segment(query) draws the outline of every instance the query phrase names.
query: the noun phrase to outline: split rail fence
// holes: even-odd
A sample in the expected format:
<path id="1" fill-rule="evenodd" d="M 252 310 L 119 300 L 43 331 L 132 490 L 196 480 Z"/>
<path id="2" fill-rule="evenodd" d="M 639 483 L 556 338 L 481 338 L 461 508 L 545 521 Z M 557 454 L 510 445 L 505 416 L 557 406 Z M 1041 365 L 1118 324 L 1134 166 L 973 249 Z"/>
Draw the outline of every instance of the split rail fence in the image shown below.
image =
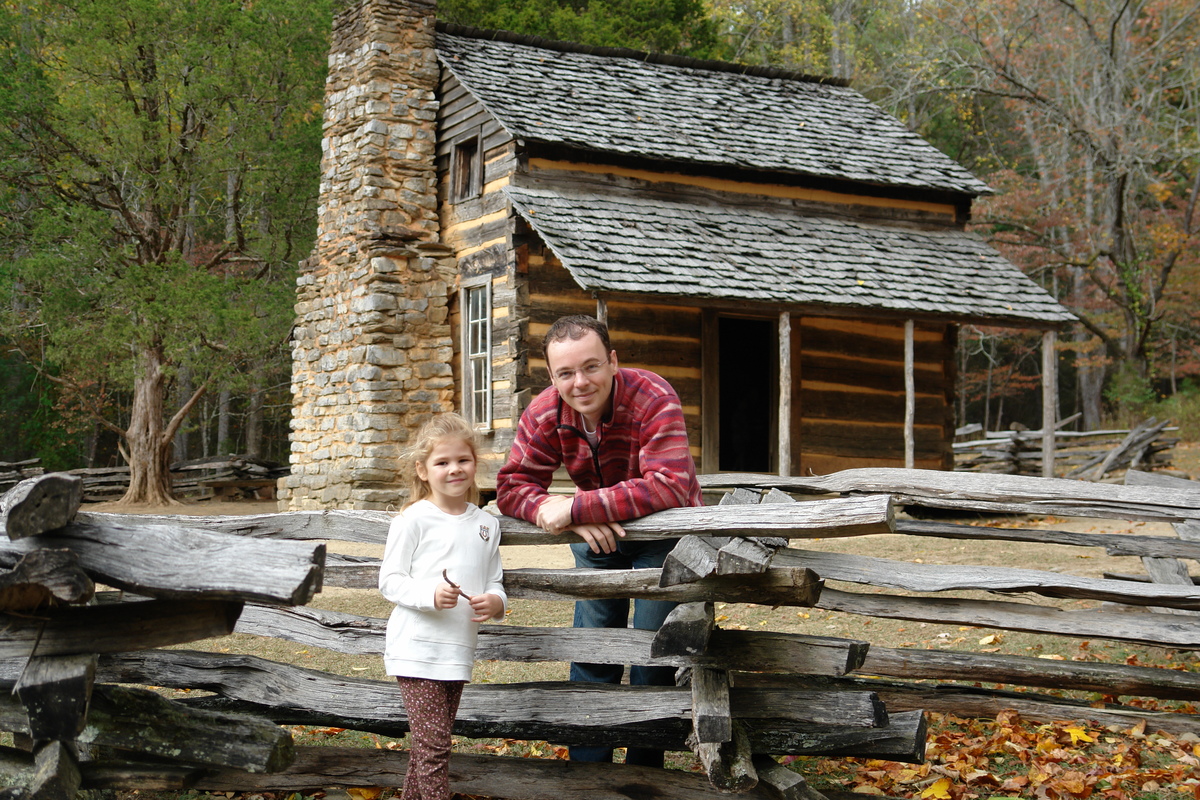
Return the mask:
<path id="1" fill-rule="evenodd" d="M 1064 477 L 1098 481 L 1121 469 L 1148 470 L 1167 468 L 1171 463 L 1171 451 L 1180 440 L 1170 422 L 1151 417 L 1131 429 L 1096 430 L 1083 432 L 1056 430 L 1054 434 L 1055 474 Z M 1029 475 L 1041 475 L 1043 459 L 1043 434 L 1041 430 L 1022 430 L 983 432 L 980 425 L 971 425 L 956 431 L 957 440 L 953 445 L 956 471 Z M 1063 427 L 1082 415 L 1077 414 L 1058 423 Z M 965 439 L 972 435 L 984 438 Z"/>
<path id="2" fill-rule="evenodd" d="M 278 479 L 288 474 L 289 467 L 248 455 L 224 455 L 179 462 L 170 465 L 172 490 L 175 497 L 197 500 L 216 498 L 240 499 L 244 498 L 273 499 Z M 130 481 L 130 468 L 125 466 L 74 469 L 62 474 L 73 475 L 82 480 L 82 499 L 84 503 L 119 500 L 127 491 Z M 16 462 L 0 462 L 0 493 L 7 492 L 23 480 L 46 474 L 39 458 Z"/>
<path id="3" fill-rule="evenodd" d="M 867 469 L 809 478 L 722 474 L 701 477 L 707 492 L 725 492 L 720 505 L 661 512 L 625 525 L 630 539 L 681 538 L 661 571 L 508 570 L 504 580 L 511 599 L 656 598 L 682 603 L 660 632 L 483 626 L 477 655 L 480 659 L 655 664 L 679 667 L 677 688 L 548 683 L 468 685 L 454 730 L 457 735 L 694 751 L 707 775 L 628 766 L 469 755 L 452 758 L 452 788 L 457 792 L 534 800 L 587 794 L 593 798 L 746 796 L 818 799 L 821 795 L 771 757 L 785 754 L 855 756 L 919 763 L 925 748 L 925 710 L 988 718 L 1008 707 L 1033 720 L 1075 719 L 1200 734 L 1200 716 L 1110 703 L 1100 707 L 1041 693 L 979 689 L 985 683 L 1188 700 L 1200 700 L 1200 674 L 1122 664 L 1059 662 L 1019 656 L 869 646 L 865 641 L 772 632 L 721 630 L 714 622 L 713 602 L 806 606 L 857 614 L 1200 650 L 1200 593 L 1185 564 L 1200 557 L 1200 492 L 1189 482 L 1163 487 L 913 470 Z M 351 653 L 381 653 L 385 621 L 306 607 L 323 585 L 375 588 L 377 561 L 325 553 L 326 540 L 383 543 L 391 516 L 381 512 L 298 512 L 242 517 L 127 516 L 78 512 L 79 480 L 52 474 L 21 484 L 0 501 L 7 538 L 0 538 L 0 688 L 0 730 L 12 731 L 21 747 L 0 749 L 0 779 L 14 798 L 71 797 L 80 787 L 257 791 L 402 784 L 405 752 L 294 746 L 284 725 L 334 726 L 399 737 L 408 727 L 394 684 L 346 677 L 254 657 L 162 648 L 238 631 Z M 1092 547 L 1142 559 L 1147 573 L 1092 579 L 1035 570 L 913 563 L 803 549 L 803 539 L 885 534 L 986 540 L 1003 539 Z M 980 527 L 896 518 L 895 509 L 915 505 L 974 511 L 1166 521 L 1176 524 L 1177 538 Z M 954 589 L 1102 601 L 1102 610 L 1070 611 L 1037 602 L 939 597 Z M 563 543 L 564 539 L 504 517 L 503 545 Z M 170 699 L 136 685 L 205 691 L 207 696 Z M 125 593 L 95 592 L 96 582 Z"/>

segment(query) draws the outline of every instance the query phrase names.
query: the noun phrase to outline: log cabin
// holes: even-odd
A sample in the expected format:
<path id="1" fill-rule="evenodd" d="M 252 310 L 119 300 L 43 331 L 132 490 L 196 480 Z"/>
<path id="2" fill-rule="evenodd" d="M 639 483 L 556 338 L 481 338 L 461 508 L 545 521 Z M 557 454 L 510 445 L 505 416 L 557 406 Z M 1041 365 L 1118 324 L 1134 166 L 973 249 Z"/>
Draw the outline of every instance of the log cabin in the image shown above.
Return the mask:
<path id="1" fill-rule="evenodd" d="M 952 469 L 956 333 L 962 324 L 1031 328 L 1052 334 L 1073 319 L 1065 307 L 967 228 L 973 202 L 990 188 L 843 82 L 774 69 L 558 42 L 436 23 L 436 4 L 425 0 L 348 0 L 335 17 L 327 100 L 318 245 L 300 274 L 295 345 L 292 475 L 279 486 L 285 508 L 380 507 L 397 499 L 396 460 L 409 430 L 430 413 L 457 409 L 475 424 L 485 441 L 485 483 L 505 457 L 523 407 L 550 382 L 539 342 L 553 320 L 564 314 L 589 313 L 607 320 L 621 365 L 649 369 L 667 378 L 681 397 L 699 470 L 816 475 L 861 465 Z"/>

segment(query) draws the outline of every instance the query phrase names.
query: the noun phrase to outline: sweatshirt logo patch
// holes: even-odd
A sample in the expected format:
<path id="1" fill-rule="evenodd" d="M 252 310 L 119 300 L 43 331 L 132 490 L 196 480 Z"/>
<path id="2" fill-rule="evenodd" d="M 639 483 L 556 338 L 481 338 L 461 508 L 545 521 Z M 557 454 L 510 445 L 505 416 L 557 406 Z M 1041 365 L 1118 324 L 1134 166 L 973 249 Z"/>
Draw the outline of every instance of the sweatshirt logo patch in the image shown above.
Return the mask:
<path id="1" fill-rule="evenodd" d="M 482 540 L 487 541 L 489 540 L 490 532 L 489 526 L 485 525 L 479 525 L 479 534 Z"/>

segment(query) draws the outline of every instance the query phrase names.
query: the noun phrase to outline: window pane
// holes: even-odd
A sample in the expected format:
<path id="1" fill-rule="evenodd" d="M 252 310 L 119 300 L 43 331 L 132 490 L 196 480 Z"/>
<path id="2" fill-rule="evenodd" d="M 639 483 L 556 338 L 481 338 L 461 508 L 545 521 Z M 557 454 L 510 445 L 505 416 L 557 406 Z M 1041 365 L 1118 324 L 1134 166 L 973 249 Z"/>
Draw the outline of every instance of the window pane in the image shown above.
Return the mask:
<path id="1" fill-rule="evenodd" d="M 490 320 L 489 287 L 485 285 L 466 289 L 464 293 L 465 306 L 464 355 L 465 376 L 463 391 L 463 406 L 471 421 L 478 425 L 490 425 L 491 420 L 490 409 L 491 392 L 490 379 Z"/>

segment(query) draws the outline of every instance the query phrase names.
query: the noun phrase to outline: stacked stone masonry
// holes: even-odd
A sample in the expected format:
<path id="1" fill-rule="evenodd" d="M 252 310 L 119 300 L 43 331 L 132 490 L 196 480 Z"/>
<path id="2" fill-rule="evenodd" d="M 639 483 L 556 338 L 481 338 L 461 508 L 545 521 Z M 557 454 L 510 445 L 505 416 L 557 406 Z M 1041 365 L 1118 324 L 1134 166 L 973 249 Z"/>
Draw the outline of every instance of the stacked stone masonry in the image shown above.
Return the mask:
<path id="1" fill-rule="evenodd" d="M 411 0 L 405 4 L 350 0 L 335 18 L 327 84 L 317 245 L 299 274 L 293 349 L 291 475 L 280 482 L 281 509 L 381 509 L 401 502 L 404 484 L 399 460 L 411 432 L 432 414 L 453 409 L 452 344 L 448 305 L 456 286 L 457 267 L 450 250 L 439 242 L 434 158 L 439 71 L 434 52 L 434 4 Z"/>

